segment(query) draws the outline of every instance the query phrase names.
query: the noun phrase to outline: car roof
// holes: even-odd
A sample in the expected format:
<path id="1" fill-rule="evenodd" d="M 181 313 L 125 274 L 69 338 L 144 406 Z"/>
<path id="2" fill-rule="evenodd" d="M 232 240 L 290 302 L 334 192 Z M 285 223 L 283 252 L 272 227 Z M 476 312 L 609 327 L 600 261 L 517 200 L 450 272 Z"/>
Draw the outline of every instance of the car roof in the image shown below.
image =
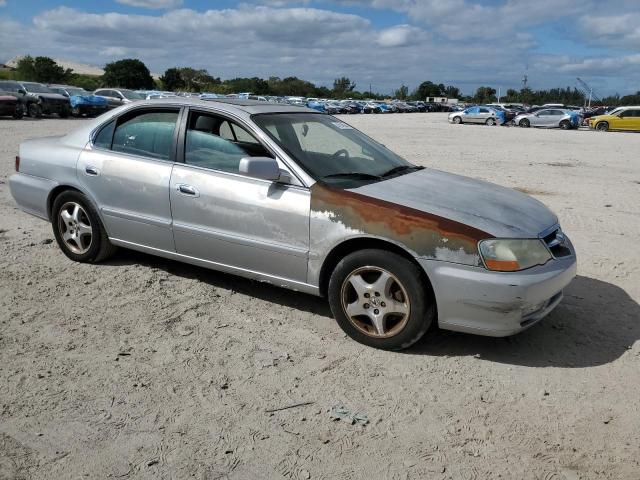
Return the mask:
<path id="1" fill-rule="evenodd" d="M 164 105 L 168 106 L 173 105 L 178 105 L 208 107 L 217 107 L 218 109 L 227 111 L 231 113 L 236 112 L 242 112 L 250 115 L 262 113 L 318 113 L 317 110 L 293 105 L 272 103 L 257 100 L 226 98 L 215 98 L 204 100 L 194 98 L 174 97 L 164 98 L 146 100 L 135 102 L 136 106 L 148 105 L 153 106 Z"/>

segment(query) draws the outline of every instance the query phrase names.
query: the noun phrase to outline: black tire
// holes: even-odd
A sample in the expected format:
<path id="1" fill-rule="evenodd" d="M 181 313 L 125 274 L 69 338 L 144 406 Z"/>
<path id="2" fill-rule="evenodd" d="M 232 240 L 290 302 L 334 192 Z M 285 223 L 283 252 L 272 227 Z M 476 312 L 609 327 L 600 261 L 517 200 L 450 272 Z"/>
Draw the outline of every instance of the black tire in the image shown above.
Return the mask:
<path id="1" fill-rule="evenodd" d="M 490 126 L 495 126 L 496 124 L 496 120 L 493 118 L 489 118 L 485 121 L 485 125 Z"/>
<path id="2" fill-rule="evenodd" d="M 71 115 L 75 117 L 79 117 L 81 116 L 81 112 L 79 108 L 80 107 L 72 107 L 71 111 Z"/>
<path id="3" fill-rule="evenodd" d="M 529 120 L 525 118 L 526 119 L 521 119 L 518 124 L 520 127 L 525 128 L 529 128 L 530 126 L 530 122 Z"/>
<path id="4" fill-rule="evenodd" d="M 461 124 L 462 122 L 462 118 L 459 116 L 455 116 L 453 119 L 453 123 L 456 124 Z"/>
<path id="5" fill-rule="evenodd" d="M 118 249 L 109 240 L 105 229 L 100 220 L 100 218 L 91 202 L 82 193 L 72 190 L 62 192 L 56 197 L 53 204 L 51 218 L 54 236 L 60 248 L 67 257 L 74 261 L 85 263 L 98 263 L 110 257 Z M 86 214 L 90 223 L 91 231 L 91 240 L 87 251 L 83 253 L 76 253 L 72 251 L 68 245 L 63 239 L 63 233 L 61 230 L 60 219 L 62 207 L 71 203 L 79 204 Z"/>
<path id="6" fill-rule="evenodd" d="M 605 121 L 597 123 L 595 129 L 598 131 L 605 132 L 603 131 L 608 131 L 609 127 L 609 126 L 608 122 L 603 122 Z"/>
<path id="7" fill-rule="evenodd" d="M 562 120 L 559 125 L 561 129 L 566 130 L 570 130 L 571 128 L 571 123 L 567 120 Z"/>
<path id="8" fill-rule="evenodd" d="M 28 115 L 32 118 L 41 118 L 42 116 L 42 108 L 37 103 L 33 102 L 28 105 Z"/>
<path id="9" fill-rule="evenodd" d="M 437 315 L 435 299 L 430 286 L 418 266 L 401 256 L 388 251 L 375 249 L 365 249 L 349 254 L 338 263 L 331 276 L 328 289 L 328 298 L 335 319 L 344 332 L 358 342 L 376 348 L 387 350 L 401 350 L 409 347 L 422 338 L 436 320 Z M 360 270 L 372 269 L 382 269 L 394 277 L 394 284 L 401 289 L 400 295 L 408 297 L 403 302 L 408 305 L 408 313 L 396 326 L 389 329 L 399 328 L 397 332 L 393 332 L 385 336 L 378 336 L 373 332 L 365 333 L 362 327 L 357 327 L 347 314 L 343 305 L 343 299 L 349 287 L 348 279 Z M 356 294 L 358 300 L 354 303 L 370 301 L 374 305 L 372 294 L 367 301 Z M 376 300 L 384 299 L 384 294 Z M 382 302 L 381 307 L 387 307 Z"/>

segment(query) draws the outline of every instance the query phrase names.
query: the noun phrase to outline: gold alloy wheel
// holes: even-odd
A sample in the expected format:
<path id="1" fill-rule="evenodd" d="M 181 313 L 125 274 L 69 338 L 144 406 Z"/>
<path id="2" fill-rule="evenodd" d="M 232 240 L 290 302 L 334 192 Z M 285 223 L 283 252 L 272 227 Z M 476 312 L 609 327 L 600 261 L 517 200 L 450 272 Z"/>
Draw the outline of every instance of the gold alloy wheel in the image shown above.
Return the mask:
<path id="1" fill-rule="evenodd" d="M 361 332 L 371 337 L 378 338 L 386 338 L 395 336 L 403 330 L 407 323 L 410 315 L 410 302 L 406 290 L 398 278 L 386 270 L 376 266 L 363 266 L 350 273 L 344 281 L 341 290 L 341 302 L 343 310 L 351 323 Z"/>
<path id="2" fill-rule="evenodd" d="M 75 202 L 66 202 L 59 211 L 58 222 L 59 233 L 65 245 L 72 253 L 80 255 L 84 254 L 90 249 L 92 241 L 92 229 L 90 220 L 88 215 L 82 206 Z"/>

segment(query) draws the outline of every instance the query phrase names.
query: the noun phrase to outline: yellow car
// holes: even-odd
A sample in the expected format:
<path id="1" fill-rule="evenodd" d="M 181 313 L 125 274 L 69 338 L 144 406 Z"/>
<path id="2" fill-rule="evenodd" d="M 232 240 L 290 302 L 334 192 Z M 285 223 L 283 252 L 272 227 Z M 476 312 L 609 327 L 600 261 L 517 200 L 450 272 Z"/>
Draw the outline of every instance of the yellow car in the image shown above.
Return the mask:
<path id="1" fill-rule="evenodd" d="M 589 128 L 600 131 L 617 130 L 636 131 L 640 131 L 640 106 L 630 106 L 628 107 L 621 107 L 608 114 L 596 116 L 589 119 Z"/>

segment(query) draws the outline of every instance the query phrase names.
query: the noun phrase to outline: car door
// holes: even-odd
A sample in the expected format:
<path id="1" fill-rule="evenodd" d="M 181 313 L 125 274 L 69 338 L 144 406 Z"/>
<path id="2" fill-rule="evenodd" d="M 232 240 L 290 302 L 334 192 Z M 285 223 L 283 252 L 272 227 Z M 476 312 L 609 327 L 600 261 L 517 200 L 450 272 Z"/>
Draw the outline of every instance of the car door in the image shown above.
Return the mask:
<path id="1" fill-rule="evenodd" d="M 181 108 L 148 108 L 132 109 L 101 127 L 89 147 L 82 151 L 77 164 L 77 173 L 80 183 L 99 209 L 109 237 L 123 242 L 162 250 L 175 251 L 171 225 L 171 214 L 169 188 L 177 135 L 176 125 L 181 112 Z"/>
<path id="2" fill-rule="evenodd" d="M 479 107 L 471 107 L 471 108 L 466 109 L 464 118 L 465 122 L 473 123 L 477 123 L 479 120 Z"/>
<path id="3" fill-rule="evenodd" d="M 249 156 L 275 156 L 238 122 L 218 113 L 193 109 L 183 119 L 178 157 L 181 162 L 175 164 L 171 177 L 170 194 L 176 251 L 181 254 L 211 262 L 225 270 L 249 272 L 306 283 L 309 242 L 310 193 L 307 188 L 243 176 L 238 172 L 241 158 Z M 250 149 L 245 148 L 248 143 L 254 144 Z M 280 160 L 281 168 L 286 166 Z"/>
<path id="4" fill-rule="evenodd" d="M 547 109 L 543 110 L 537 111 L 531 119 L 531 125 L 539 127 L 548 127 L 553 119 L 553 117 L 550 110 Z"/>
<path id="5" fill-rule="evenodd" d="M 640 110 L 629 109 L 622 111 L 612 127 L 616 129 L 627 130 L 633 130 L 635 125 L 635 129 L 640 129 L 640 125 L 638 125 L 638 121 L 640 117 L 635 116 L 640 113 Z"/>

